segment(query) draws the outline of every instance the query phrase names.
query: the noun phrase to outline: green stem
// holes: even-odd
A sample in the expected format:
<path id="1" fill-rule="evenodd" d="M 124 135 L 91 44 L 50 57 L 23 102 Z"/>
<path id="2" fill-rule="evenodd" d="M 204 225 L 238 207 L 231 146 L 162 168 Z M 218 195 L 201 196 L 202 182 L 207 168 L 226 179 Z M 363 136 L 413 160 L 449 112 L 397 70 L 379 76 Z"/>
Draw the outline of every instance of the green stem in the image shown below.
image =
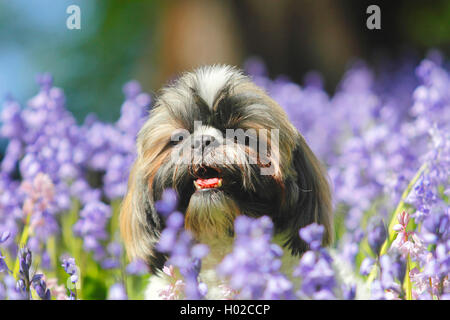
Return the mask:
<path id="1" fill-rule="evenodd" d="M 406 293 L 406 300 L 412 300 L 412 284 L 410 276 L 411 266 L 411 259 L 409 254 L 408 253 L 406 264 L 406 270 L 404 282 L 403 286 Z"/>
<path id="2" fill-rule="evenodd" d="M 117 230 L 118 232 L 119 226 L 119 217 L 120 213 L 121 199 L 114 199 L 111 204 L 111 208 L 112 212 L 110 223 L 110 233 L 111 237 L 115 237 L 114 236 Z"/>

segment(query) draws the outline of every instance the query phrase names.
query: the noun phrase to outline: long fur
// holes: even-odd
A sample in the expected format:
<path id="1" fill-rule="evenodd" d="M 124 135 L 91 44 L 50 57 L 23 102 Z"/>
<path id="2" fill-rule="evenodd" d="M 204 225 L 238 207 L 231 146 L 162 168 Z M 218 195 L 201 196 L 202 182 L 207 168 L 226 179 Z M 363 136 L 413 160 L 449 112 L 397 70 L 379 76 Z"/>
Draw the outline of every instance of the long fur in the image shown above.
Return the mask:
<path id="1" fill-rule="evenodd" d="M 203 67 L 182 75 L 178 80 L 162 89 L 146 122 L 139 132 L 137 140 L 137 156 L 129 180 L 128 191 L 123 203 L 120 217 L 121 233 L 130 259 L 141 258 L 148 263 L 153 273 L 159 273 L 167 258 L 154 248 L 164 227 L 164 221 L 155 209 L 154 202 L 160 199 L 164 189 L 173 188 L 179 196 L 178 210 L 185 214 L 185 227 L 191 231 L 197 240 L 207 242 L 213 239 L 225 240 L 233 237 L 233 222 L 237 215 L 256 217 L 264 215 L 270 216 L 274 222 L 275 232 L 282 246 L 293 256 L 298 256 L 309 248 L 299 236 L 299 229 L 314 222 L 325 225 L 324 245 L 332 242 L 332 214 L 330 190 L 324 169 L 296 128 L 292 125 L 283 109 L 260 88 L 234 67 L 216 65 Z M 218 189 L 195 191 L 193 179 L 217 176 L 223 178 L 223 186 Z M 206 136 L 216 143 L 198 157 L 195 153 L 182 151 L 194 149 Z M 246 135 L 244 140 L 227 135 L 229 129 L 239 130 Z M 258 149 L 264 144 L 270 152 L 262 156 Z M 253 143 L 256 134 L 269 133 L 257 136 L 259 143 Z M 262 170 L 269 170 L 270 174 L 261 174 Z M 173 140 L 177 135 L 183 138 Z"/>

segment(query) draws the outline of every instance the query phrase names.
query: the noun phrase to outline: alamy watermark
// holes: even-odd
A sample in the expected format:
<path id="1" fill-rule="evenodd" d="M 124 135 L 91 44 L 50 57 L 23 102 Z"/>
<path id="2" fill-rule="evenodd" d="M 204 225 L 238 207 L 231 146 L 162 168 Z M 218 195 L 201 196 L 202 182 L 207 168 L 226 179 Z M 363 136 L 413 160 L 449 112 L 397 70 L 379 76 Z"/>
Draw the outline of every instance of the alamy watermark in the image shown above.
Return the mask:
<path id="1" fill-rule="evenodd" d="M 381 10 L 379 6 L 377 5 L 371 5 L 367 7 L 366 12 L 366 13 L 371 15 L 366 19 L 366 25 L 369 30 L 373 30 L 375 29 L 380 30 L 381 28 Z"/>
<path id="2" fill-rule="evenodd" d="M 225 129 L 225 138 L 213 128 L 212 134 L 205 134 L 209 131 L 203 127 L 201 121 L 194 121 L 194 133 L 191 134 L 188 130 L 183 129 L 175 130 L 171 136 L 171 141 L 175 144 L 183 143 L 172 150 L 171 155 L 171 161 L 175 163 L 184 164 L 204 164 L 212 161 L 215 165 L 228 164 L 237 164 L 241 165 L 256 164 L 260 167 L 261 175 L 273 175 L 276 169 L 275 164 L 279 162 L 279 129 L 258 129 L 258 131 L 252 128 L 246 130 L 242 129 Z"/>
<path id="3" fill-rule="evenodd" d="M 81 28 L 81 10 L 79 6 L 77 5 L 71 5 L 67 7 L 66 12 L 66 13 L 69 14 L 68 18 L 66 20 L 66 27 L 70 30 L 80 30 Z"/>
<path id="4" fill-rule="evenodd" d="M 66 20 L 66 27 L 70 30 L 81 30 L 81 8 L 77 5 L 71 5 L 67 7 L 66 12 L 69 15 Z M 366 19 L 366 27 L 371 30 L 377 29 L 381 29 L 381 8 L 377 5 L 369 5 L 366 10 L 366 13 L 371 15 Z"/>

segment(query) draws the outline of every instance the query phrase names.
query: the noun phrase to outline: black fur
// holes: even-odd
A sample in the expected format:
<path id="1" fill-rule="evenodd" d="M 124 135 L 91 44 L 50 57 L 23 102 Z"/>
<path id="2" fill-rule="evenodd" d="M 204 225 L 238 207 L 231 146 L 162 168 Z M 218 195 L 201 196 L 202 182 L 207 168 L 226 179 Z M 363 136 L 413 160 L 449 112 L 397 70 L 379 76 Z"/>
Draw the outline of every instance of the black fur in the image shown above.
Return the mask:
<path id="1" fill-rule="evenodd" d="M 279 216 L 274 219 L 274 223 L 277 229 L 282 232 L 287 232 L 288 239 L 285 244 L 291 249 L 292 254 L 297 255 L 301 254 L 309 249 L 307 244 L 299 235 L 299 229 L 315 222 L 319 224 L 325 225 L 324 244 L 329 244 L 331 240 L 331 236 L 329 228 L 331 225 L 331 196 L 325 174 L 318 161 L 300 134 L 299 133 L 298 143 L 293 153 L 292 165 L 295 170 L 296 175 L 292 177 L 288 177 L 285 183 L 286 190 L 285 195 L 286 197 Z"/>

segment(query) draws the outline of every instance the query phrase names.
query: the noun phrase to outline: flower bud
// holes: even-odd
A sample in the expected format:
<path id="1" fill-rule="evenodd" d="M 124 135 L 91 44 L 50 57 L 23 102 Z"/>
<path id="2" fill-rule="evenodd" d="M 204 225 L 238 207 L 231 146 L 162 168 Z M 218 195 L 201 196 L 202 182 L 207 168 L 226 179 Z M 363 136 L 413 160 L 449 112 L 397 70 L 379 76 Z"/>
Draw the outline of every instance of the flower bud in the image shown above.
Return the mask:
<path id="1" fill-rule="evenodd" d="M 380 250 L 387 237 L 387 233 L 386 228 L 382 220 L 378 219 L 379 218 L 374 218 L 369 222 L 368 233 L 367 237 L 369 245 L 371 249 L 375 255 L 379 255 Z"/>

